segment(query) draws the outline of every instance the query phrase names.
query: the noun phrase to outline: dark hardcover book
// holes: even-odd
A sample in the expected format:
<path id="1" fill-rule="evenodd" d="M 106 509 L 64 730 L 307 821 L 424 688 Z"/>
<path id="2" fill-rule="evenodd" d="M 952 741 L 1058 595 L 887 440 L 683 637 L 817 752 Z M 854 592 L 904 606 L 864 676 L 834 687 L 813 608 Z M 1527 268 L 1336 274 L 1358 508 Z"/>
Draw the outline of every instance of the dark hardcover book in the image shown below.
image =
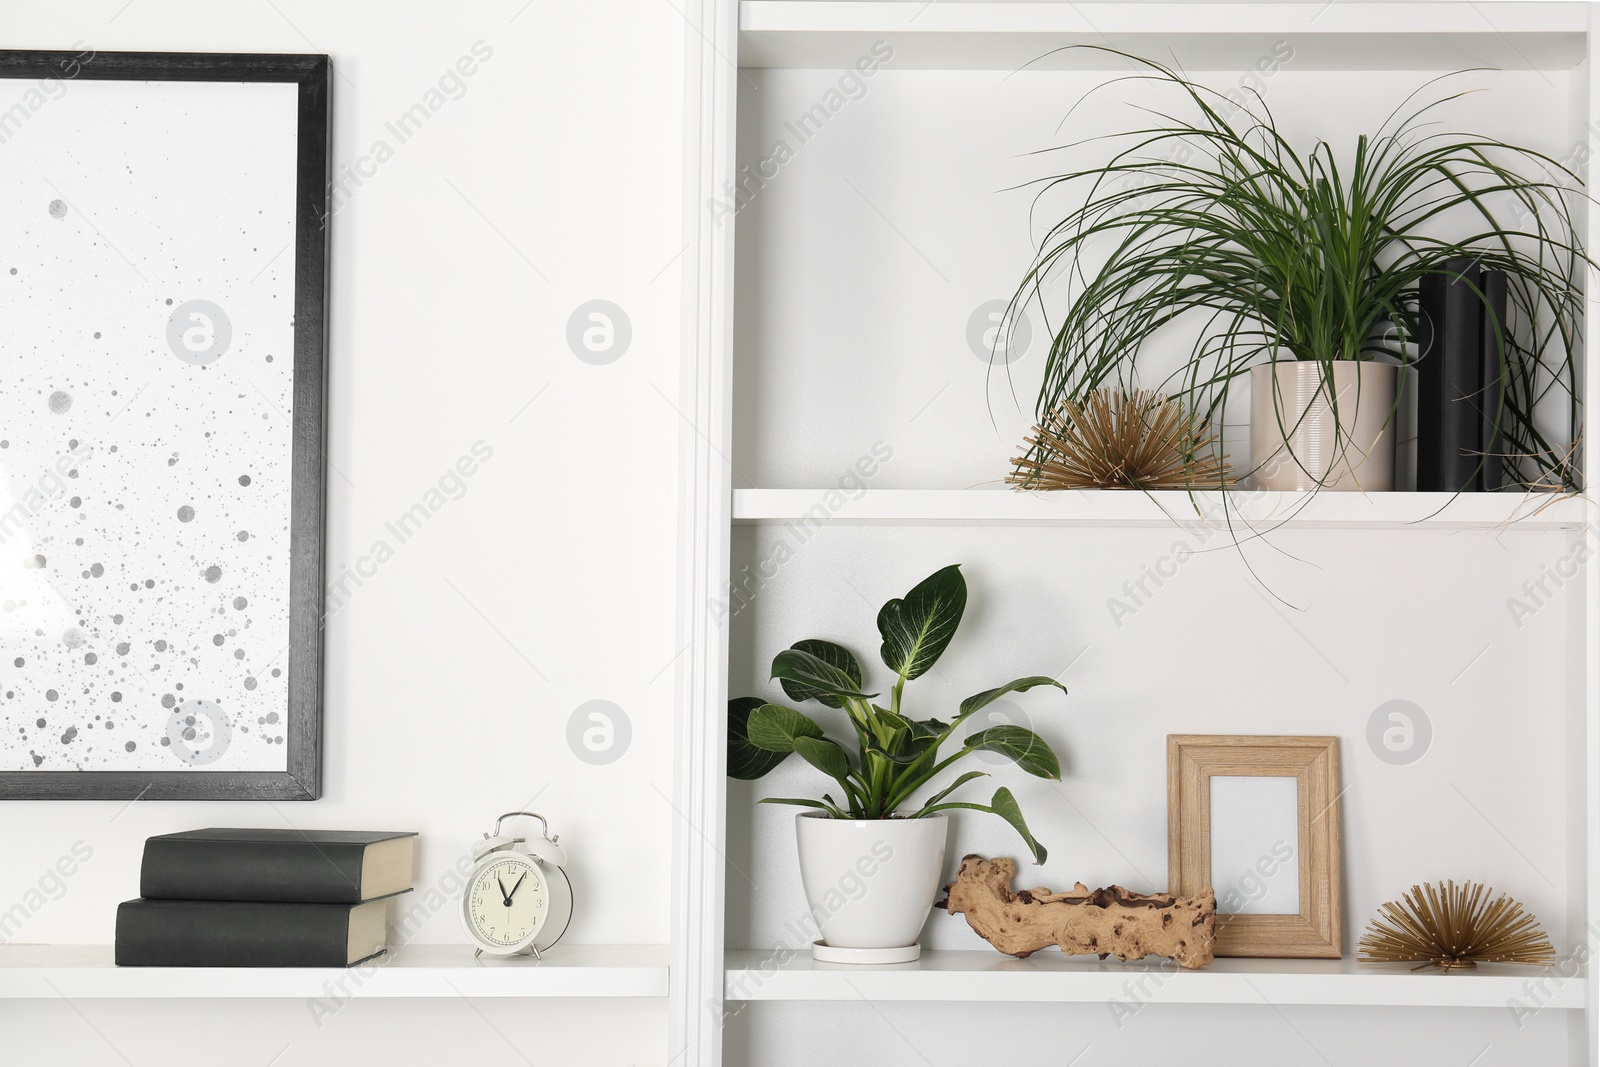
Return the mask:
<path id="1" fill-rule="evenodd" d="M 414 833 L 275 829 L 241 829 L 213 828 L 151 837 L 145 844 L 139 892 L 147 899 L 329 903 L 355 903 L 391 895 L 411 886 Z"/>
<path id="2" fill-rule="evenodd" d="M 345 967 L 385 951 L 387 901 L 377 900 L 359 904 L 326 904 L 138 899 L 118 905 L 115 939 L 115 964 L 122 966 L 227 967 Z"/>
<path id="3" fill-rule="evenodd" d="M 1420 308 L 1431 324 L 1429 346 L 1417 363 L 1418 414 L 1417 419 L 1417 487 L 1418 491 L 1469 491 L 1477 488 L 1481 459 L 1481 409 L 1484 357 L 1481 342 L 1483 302 L 1479 295 L 1482 273 L 1468 257 L 1445 261 L 1444 272 L 1423 277 L 1419 293 Z"/>
<path id="4" fill-rule="evenodd" d="M 1483 382 L 1480 400 L 1480 438 L 1484 456 L 1479 480 L 1480 488 L 1485 491 L 1499 490 L 1503 486 L 1507 445 L 1504 431 L 1505 415 L 1501 410 L 1504 394 L 1506 320 L 1508 303 L 1506 275 L 1499 271 L 1484 271 L 1482 278 L 1484 301 L 1480 333 L 1483 358 Z"/>

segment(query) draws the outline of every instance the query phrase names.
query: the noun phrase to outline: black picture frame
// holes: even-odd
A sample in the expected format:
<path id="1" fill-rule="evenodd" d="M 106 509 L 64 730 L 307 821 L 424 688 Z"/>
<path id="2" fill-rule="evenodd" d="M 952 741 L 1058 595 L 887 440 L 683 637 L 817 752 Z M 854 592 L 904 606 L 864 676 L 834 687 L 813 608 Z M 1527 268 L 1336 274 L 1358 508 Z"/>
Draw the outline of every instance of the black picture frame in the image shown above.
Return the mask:
<path id="1" fill-rule="evenodd" d="M 0 800 L 317 800 L 322 793 L 321 762 L 323 671 L 322 618 L 325 561 L 325 445 L 329 291 L 328 213 L 331 170 L 331 61 L 323 54 L 166 53 L 0 50 L 0 78 L 21 79 L 253 82 L 294 83 L 298 90 L 296 176 L 290 546 L 290 643 L 287 652 L 286 771 L 0 771 Z"/>

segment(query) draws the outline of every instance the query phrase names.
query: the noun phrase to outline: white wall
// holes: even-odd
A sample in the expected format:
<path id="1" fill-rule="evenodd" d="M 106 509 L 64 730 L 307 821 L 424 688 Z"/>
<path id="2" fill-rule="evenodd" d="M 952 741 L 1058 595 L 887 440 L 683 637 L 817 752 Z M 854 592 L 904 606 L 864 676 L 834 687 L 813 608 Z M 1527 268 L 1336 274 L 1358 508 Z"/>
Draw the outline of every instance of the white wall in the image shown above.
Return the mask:
<path id="1" fill-rule="evenodd" d="M 647 0 L 412 2 L 109 0 L 36 4 L 0 0 L 0 47 L 114 50 L 325 52 L 335 57 L 334 161 L 351 166 L 383 137 L 396 151 L 343 201 L 333 221 L 329 572 L 352 563 L 477 440 L 495 454 L 455 500 L 331 618 L 327 634 L 325 799 L 312 804 L 8 804 L 0 807 L 0 906 L 18 900 L 77 840 L 94 856 L 14 939 L 33 942 L 109 942 L 116 902 L 135 896 L 141 844 L 147 835 L 214 824 L 418 829 L 422 834 L 418 885 L 432 885 L 498 812 L 534 802 L 571 848 L 580 904 L 570 939 L 581 942 L 666 942 L 669 930 L 676 501 L 678 273 L 683 21 L 671 4 Z M 317 1030 L 299 1002 L 0 1004 L 0 1057 L 8 1064 L 335 1064 L 368 1057 L 412 1064 L 468 1051 L 479 1064 L 517 1063 L 547 1053 L 587 1064 L 664 1062 L 665 1004 L 357 1002 Z M 610 366 L 583 363 L 566 346 L 566 321 L 579 304 L 600 297 L 621 306 L 633 324 L 630 349 Z M 580 762 L 566 743 L 568 715 L 589 699 L 613 700 L 631 720 L 631 746 L 605 767 Z M 410 141 L 397 145 L 383 124 L 412 106 L 479 40 L 494 54 Z M 420 942 L 460 943 L 455 914 L 444 908 L 415 937 Z"/>

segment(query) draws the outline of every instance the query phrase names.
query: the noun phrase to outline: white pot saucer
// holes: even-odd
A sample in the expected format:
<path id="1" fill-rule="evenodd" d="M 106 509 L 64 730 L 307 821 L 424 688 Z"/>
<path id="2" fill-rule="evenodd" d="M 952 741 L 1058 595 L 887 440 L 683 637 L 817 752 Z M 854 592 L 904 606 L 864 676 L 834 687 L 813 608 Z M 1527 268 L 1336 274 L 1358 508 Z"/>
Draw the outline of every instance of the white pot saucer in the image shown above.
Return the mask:
<path id="1" fill-rule="evenodd" d="M 883 948 L 845 948 L 828 946 L 820 939 L 812 943 L 812 958 L 819 962 L 870 965 L 899 964 L 917 961 L 920 956 L 920 943 L 914 943 L 908 946 Z"/>

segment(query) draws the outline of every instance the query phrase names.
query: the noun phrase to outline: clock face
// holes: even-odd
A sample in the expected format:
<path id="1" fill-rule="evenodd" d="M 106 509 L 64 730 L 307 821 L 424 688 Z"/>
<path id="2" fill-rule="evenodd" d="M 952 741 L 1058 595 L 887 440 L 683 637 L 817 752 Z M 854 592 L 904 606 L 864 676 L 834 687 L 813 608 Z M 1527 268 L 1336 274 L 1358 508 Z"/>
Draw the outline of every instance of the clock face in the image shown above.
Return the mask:
<path id="1" fill-rule="evenodd" d="M 513 853 L 496 859 L 478 871 L 467 888 L 464 900 L 465 916 L 469 930 L 477 941 L 487 949 L 516 950 L 531 942 L 542 926 L 548 910 L 549 896 L 545 882 L 537 865 L 526 858 Z"/>

